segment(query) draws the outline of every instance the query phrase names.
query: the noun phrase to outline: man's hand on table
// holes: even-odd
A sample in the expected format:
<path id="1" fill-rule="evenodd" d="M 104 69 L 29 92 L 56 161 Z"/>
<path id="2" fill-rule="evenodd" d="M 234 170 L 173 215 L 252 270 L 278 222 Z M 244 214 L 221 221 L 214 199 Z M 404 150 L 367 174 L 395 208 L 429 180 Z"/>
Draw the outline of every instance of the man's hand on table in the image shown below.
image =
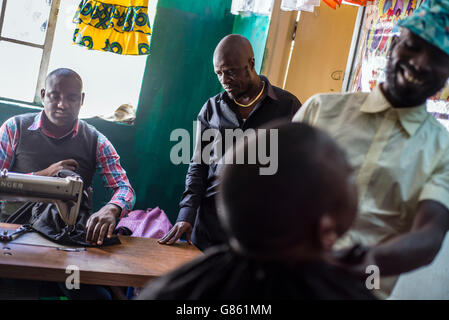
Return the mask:
<path id="1" fill-rule="evenodd" d="M 58 162 L 51 165 L 47 168 L 43 170 L 36 172 L 34 172 L 35 175 L 52 177 L 56 175 L 60 170 L 65 169 L 69 170 L 74 171 L 79 167 L 79 165 L 77 161 L 72 159 L 67 159 Z"/>
<path id="2" fill-rule="evenodd" d="M 116 221 L 119 216 L 121 212 L 121 208 L 116 205 L 109 203 L 103 207 L 97 212 L 91 215 L 88 220 L 86 226 L 86 242 L 94 244 L 101 245 L 105 237 L 110 238 L 113 232 L 116 225 Z"/>
<path id="3" fill-rule="evenodd" d="M 176 223 L 164 237 L 157 241 L 161 244 L 166 244 L 170 245 L 174 243 L 181 238 L 181 237 L 185 232 L 188 244 L 192 245 L 191 237 L 192 229 L 193 229 L 192 225 L 188 222 L 184 221 L 181 221 Z"/>

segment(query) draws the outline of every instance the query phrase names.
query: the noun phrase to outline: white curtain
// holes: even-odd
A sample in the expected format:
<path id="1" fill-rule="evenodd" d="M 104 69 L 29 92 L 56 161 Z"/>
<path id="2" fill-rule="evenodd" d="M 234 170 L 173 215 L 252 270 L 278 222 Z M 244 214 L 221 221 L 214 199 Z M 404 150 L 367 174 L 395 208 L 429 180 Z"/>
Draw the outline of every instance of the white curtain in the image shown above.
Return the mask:
<path id="1" fill-rule="evenodd" d="M 274 0 L 232 0 L 231 13 L 237 15 L 248 15 L 252 14 L 265 15 L 270 15 L 272 11 Z M 281 6 L 281 10 L 286 11 L 302 11 L 313 12 L 315 6 L 319 6 L 321 0 L 282 0 Z"/>
<path id="2" fill-rule="evenodd" d="M 270 15 L 271 13 L 274 0 L 232 0 L 231 13 L 237 15 L 239 14 L 244 15 L 254 14 L 263 15 Z"/>
<path id="3" fill-rule="evenodd" d="M 304 11 L 313 12 L 315 6 L 319 6 L 320 4 L 320 0 L 282 0 L 281 6 L 281 10 L 286 11 Z"/>

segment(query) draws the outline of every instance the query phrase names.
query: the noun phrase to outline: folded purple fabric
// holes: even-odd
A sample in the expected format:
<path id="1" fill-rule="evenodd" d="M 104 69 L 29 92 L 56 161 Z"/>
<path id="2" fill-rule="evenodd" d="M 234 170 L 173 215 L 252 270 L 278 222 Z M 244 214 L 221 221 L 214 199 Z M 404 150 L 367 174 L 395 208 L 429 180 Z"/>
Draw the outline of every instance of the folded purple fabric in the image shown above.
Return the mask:
<path id="1" fill-rule="evenodd" d="M 131 236 L 138 237 L 157 238 L 161 238 L 173 227 L 169 220 L 164 211 L 157 207 L 155 208 L 149 208 L 145 211 L 146 210 L 136 210 L 129 212 L 127 216 L 121 219 L 116 228 L 120 233 L 120 229 L 127 228 L 132 232 Z"/>

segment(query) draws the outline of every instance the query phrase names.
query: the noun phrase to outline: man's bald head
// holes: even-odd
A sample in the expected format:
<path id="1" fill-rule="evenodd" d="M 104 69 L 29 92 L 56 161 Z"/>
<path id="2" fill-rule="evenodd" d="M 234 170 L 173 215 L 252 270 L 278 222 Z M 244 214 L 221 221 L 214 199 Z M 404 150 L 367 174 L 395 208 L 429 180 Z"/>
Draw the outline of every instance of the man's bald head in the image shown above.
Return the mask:
<path id="1" fill-rule="evenodd" d="M 71 69 L 67 68 L 58 68 L 49 73 L 46 78 L 45 85 L 46 87 L 47 85 L 49 80 L 54 77 L 70 77 L 76 80 L 80 83 L 81 89 L 82 91 L 83 83 L 81 77 L 78 73 Z"/>
<path id="2" fill-rule="evenodd" d="M 240 35 L 232 34 L 223 38 L 216 47 L 213 58 L 214 69 L 221 84 L 228 94 L 230 98 L 234 99 L 240 97 L 246 93 L 259 83 L 259 79 L 256 71 L 255 70 L 255 62 L 253 49 L 248 39 Z"/>
<path id="3" fill-rule="evenodd" d="M 243 36 L 236 34 L 230 34 L 232 35 L 225 36 L 219 43 L 216 48 L 214 52 L 214 60 L 223 58 L 224 57 L 236 57 L 241 58 L 248 61 L 252 59 L 254 60 L 254 53 L 251 44 L 248 39 Z"/>

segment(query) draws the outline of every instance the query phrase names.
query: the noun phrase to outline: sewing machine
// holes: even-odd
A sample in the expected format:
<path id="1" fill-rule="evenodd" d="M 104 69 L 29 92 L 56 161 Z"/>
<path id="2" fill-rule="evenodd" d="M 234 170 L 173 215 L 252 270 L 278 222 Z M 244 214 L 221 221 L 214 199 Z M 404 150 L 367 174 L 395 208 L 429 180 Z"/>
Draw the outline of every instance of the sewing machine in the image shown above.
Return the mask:
<path id="1" fill-rule="evenodd" d="M 51 203 L 55 204 L 62 219 L 68 226 L 74 225 L 78 216 L 83 192 L 83 183 L 80 177 L 68 176 L 64 178 L 56 177 L 49 177 L 39 176 L 9 172 L 5 169 L 0 172 L 0 200 L 25 201 Z"/>

